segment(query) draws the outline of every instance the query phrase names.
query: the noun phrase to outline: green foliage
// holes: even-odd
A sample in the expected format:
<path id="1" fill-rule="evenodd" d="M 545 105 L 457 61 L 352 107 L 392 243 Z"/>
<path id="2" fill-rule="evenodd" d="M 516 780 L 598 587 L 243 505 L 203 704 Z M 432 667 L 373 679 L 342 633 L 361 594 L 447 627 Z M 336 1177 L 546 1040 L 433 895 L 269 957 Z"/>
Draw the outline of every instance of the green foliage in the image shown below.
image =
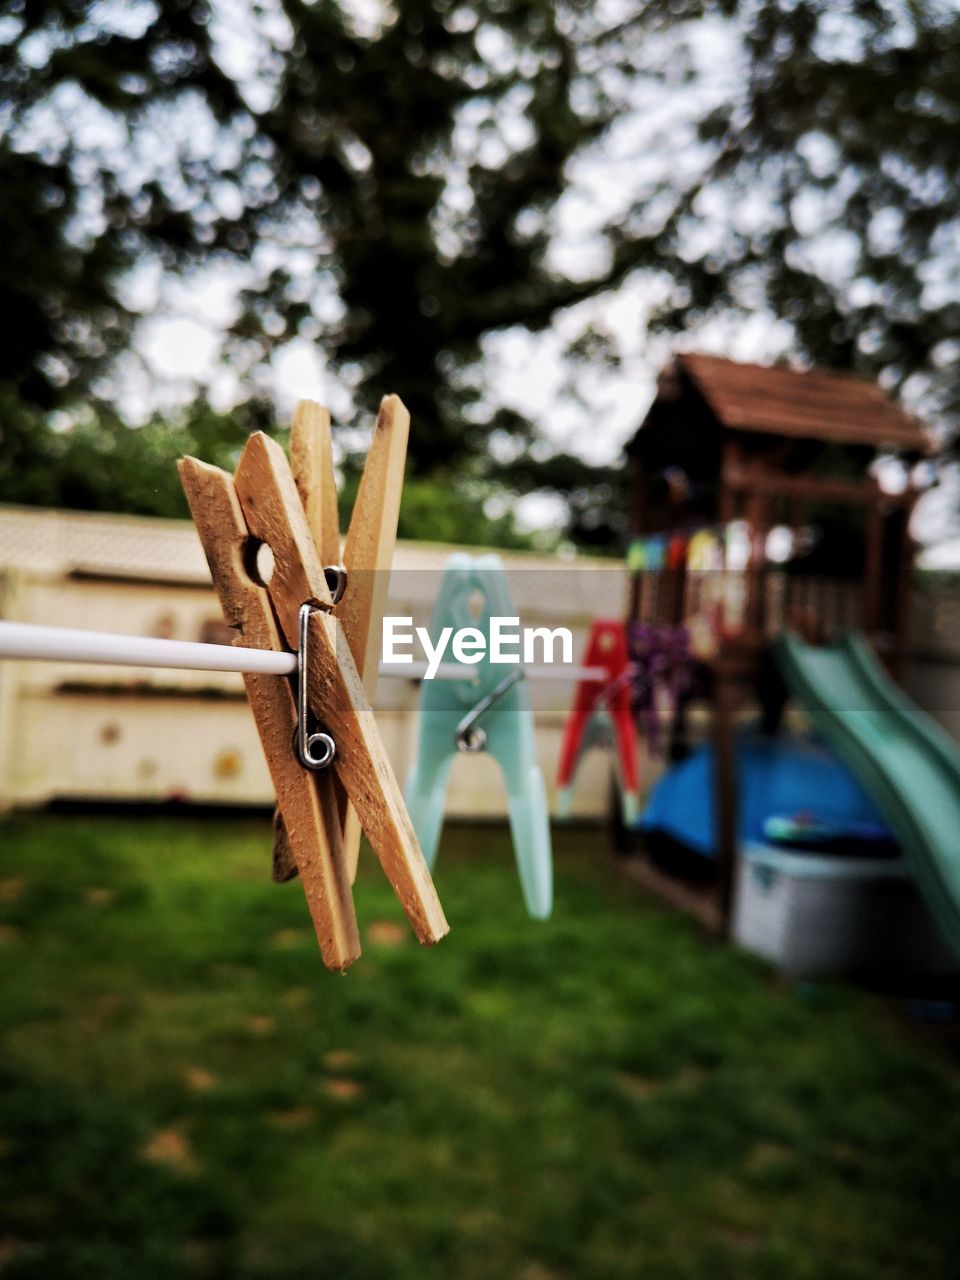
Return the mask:
<path id="1" fill-rule="evenodd" d="M 415 420 L 409 458 L 413 474 L 436 479 L 411 499 L 430 528 L 451 528 L 453 511 L 439 493 L 445 477 L 485 453 L 487 430 L 471 370 L 480 357 L 480 338 L 494 326 L 548 320 L 553 307 L 582 293 L 544 267 L 548 211 L 565 188 L 565 162 L 611 118 L 601 95 L 574 111 L 570 94 L 577 70 L 570 10 L 542 0 L 455 8 L 442 0 L 401 0 L 372 31 L 359 32 L 350 5 L 282 0 L 270 27 L 258 10 L 249 23 L 268 100 L 221 72 L 206 0 L 166 0 L 142 9 L 82 0 L 61 7 L 14 2 L 0 37 L 0 110 L 8 145 L 0 154 L 7 252 L 0 275 L 0 315 L 6 317 L 0 377 L 26 405 L 45 409 L 111 394 L 103 378 L 135 320 L 124 300 L 123 275 L 144 253 L 179 271 L 218 254 L 254 265 L 230 349 L 245 368 L 298 332 L 320 340 L 334 368 L 358 386 L 358 405 L 370 411 L 383 388 L 401 390 Z M 0 496 L 15 501 L 50 501 L 174 513 L 181 505 L 156 472 L 177 449 L 180 427 L 172 423 L 168 447 L 158 423 L 126 440 L 109 414 L 99 413 L 68 447 L 39 429 L 30 444 L 31 475 L 8 470 Z M 67 102 L 128 136 L 125 144 L 79 142 L 69 127 L 43 130 L 44 114 Z M 458 539 L 516 539 L 510 520 L 483 517 L 481 496 L 469 497 Z M 503 123 L 522 116 L 527 138 L 519 145 L 504 144 Z M 469 108 L 474 141 L 465 147 L 453 140 Z M 335 297 L 340 318 L 320 325 L 316 317 Z M 262 271 L 256 249 L 271 245 L 274 264 Z M 37 48 L 56 51 L 38 67 Z"/>
<path id="2" fill-rule="evenodd" d="M 576 544 L 595 553 L 617 552 L 623 544 L 627 527 L 631 473 L 625 465 L 587 467 L 579 457 L 566 453 L 541 450 L 539 454 L 526 452 L 509 465 L 491 466 L 490 478 L 522 492 L 550 492 L 563 495 L 569 512 L 566 534 Z"/>
<path id="3" fill-rule="evenodd" d="M 0 247 L 0 383 L 10 385 L 27 404 L 47 408 L 82 398 L 128 339 L 134 318 L 122 299 L 122 277 L 146 248 L 172 266 L 184 266 L 215 247 L 227 230 L 211 205 L 212 161 L 189 160 L 184 148 L 169 167 L 147 157 L 162 153 L 170 116 L 189 102 L 200 102 L 213 120 L 236 124 L 243 104 L 233 83 L 221 73 L 213 56 L 206 0 L 125 6 L 89 0 L 45 4 L 15 0 L 4 6 L 0 42 Z M 78 139 L 69 126 L 79 117 L 86 129 Z"/>
<path id="4" fill-rule="evenodd" d="M 430 478 L 410 477 L 405 482 L 397 535 L 403 539 L 444 544 L 452 543 L 472 546 L 526 549 L 540 545 L 537 539 L 518 529 L 511 509 L 492 515 L 489 485 L 465 477 L 440 474 Z M 340 526 L 346 530 L 359 482 L 359 467 L 348 459 L 344 468 L 345 478 L 339 494 Z"/>
<path id="5" fill-rule="evenodd" d="M 512 513 L 508 511 L 498 516 L 491 516 L 486 509 L 489 498 L 485 492 L 486 486 L 465 484 L 461 478 L 455 483 L 452 477 L 439 476 L 435 480 L 413 479 L 405 484 L 399 531 L 400 537 L 439 543 L 462 543 L 479 546 L 513 548 L 530 548 L 530 537 L 517 531 Z"/>
<path id="6" fill-rule="evenodd" d="M 138 429 L 129 428 L 105 407 L 98 416 L 87 416 L 66 429 L 58 430 L 43 415 L 20 404 L 9 393 L 0 400 L 0 491 L 6 500 L 27 504 L 172 517 L 188 515 L 177 471 L 178 458 L 191 453 L 215 464 L 233 468 L 249 430 L 259 425 L 269 430 L 268 422 L 258 424 L 250 409 L 221 416 L 199 401 L 177 421 L 154 419 Z"/>
<path id="7" fill-rule="evenodd" d="M 232 470 L 250 429 L 271 429 L 267 411 L 259 423 L 250 405 L 228 414 L 218 414 L 200 400 L 177 419 L 155 419 L 136 429 L 129 428 L 107 410 L 58 432 L 41 413 L 0 392 L 0 491 L 9 502 L 71 509 L 117 511 L 160 517 L 185 517 L 189 515 L 177 471 L 177 460 L 187 453 Z M 489 485 L 439 475 L 434 478 L 412 478 L 405 487 L 399 529 L 402 539 L 508 548 L 530 548 L 531 536 L 518 530 L 511 510 L 491 516 Z M 346 528 L 359 480 L 359 469 L 348 457 L 340 500 L 342 528 Z"/>
<path id="8" fill-rule="evenodd" d="M 575 111 L 571 100 L 578 62 L 570 19 L 578 7 L 537 0 L 513 6 L 490 0 L 456 8 L 442 0 L 400 0 L 374 35 L 358 36 L 348 6 L 282 0 L 283 10 L 299 38 L 285 57 L 274 103 L 257 121 L 273 148 L 271 217 L 282 224 L 315 219 L 327 245 L 318 263 L 333 275 L 344 313 L 341 321 L 318 334 L 337 368 L 362 370 L 361 401 L 372 410 L 377 388 L 401 388 L 417 426 L 409 457 L 416 474 L 455 467 L 484 450 L 487 424 L 470 415 L 480 390 L 468 374 L 480 355 L 480 339 L 492 329 L 515 324 L 545 325 L 556 307 L 583 295 L 570 282 L 556 277 L 545 265 L 549 213 L 567 185 L 565 166 L 573 153 L 607 124 L 612 113 L 601 97 Z M 277 269 L 259 290 L 249 291 L 243 333 L 292 333 L 309 318 L 302 282 L 292 270 Z M 519 146 L 505 142 L 504 117 L 520 118 L 526 138 Z"/>
<path id="9" fill-rule="evenodd" d="M 878 0 L 764 0 L 748 7 L 726 0 L 716 7 L 734 20 L 744 43 L 744 74 L 739 92 L 700 119 L 699 136 L 713 160 L 687 189 L 665 193 L 671 210 L 656 233 L 623 252 L 665 265 L 675 284 L 674 299 L 659 318 L 666 330 L 694 329 L 709 315 L 730 307 L 742 315 L 763 306 L 790 323 L 798 351 L 818 364 L 884 375 L 889 388 L 899 390 L 911 379 L 927 410 L 954 431 L 960 421 L 960 296 L 957 291 L 956 235 L 960 209 L 960 150 L 958 146 L 960 9 L 930 0 L 898 6 Z M 689 15 L 705 12 L 709 6 L 686 5 Z"/>
<path id="10" fill-rule="evenodd" d="M 400 391 L 412 411 L 411 475 L 436 487 L 463 473 L 503 503 L 510 491 L 559 493 L 570 500 L 569 536 L 592 546 L 611 545 L 623 528 L 621 481 L 537 441 L 534 423 L 501 402 L 484 369 L 484 340 L 496 331 L 545 329 L 560 311 L 642 279 L 668 298 L 651 319 L 662 332 L 695 334 L 711 318 L 767 313 L 790 323 L 797 354 L 831 366 L 860 368 L 912 393 L 949 428 L 960 413 L 956 233 L 960 212 L 956 6 L 925 0 L 898 8 L 881 0 L 709 0 L 653 0 L 611 27 L 602 8 L 579 1 L 400 0 L 376 10 L 325 0 L 249 7 L 223 44 L 224 13 L 202 1 L 11 3 L 0 24 L 0 373 L 4 438 L 16 433 L 26 472 L 6 464 L 0 498 L 174 511 L 180 502 L 149 467 L 167 464 L 160 423 L 127 442 L 110 408 L 112 371 L 135 326 L 128 272 L 149 262 L 183 274 L 199 263 L 230 262 L 246 283 L 226 351 L 243 378 L 294 336 L 315 341 L 364 414 L 384 389 Z M 595 248 L 584 271 L 560 270 L 552 254 L 563 197 L 589 148 L 599 156 L 612 127 L 640 116 L 638 85 L 678 108 L 690 127 L 665 121 L 659 164 L 616 165 L 618 210 L 594 230 Z M 571 375 L 619 367 L 599 303 L 567 346 Z M 70 448 L 38 425 L 25 443 L 21 419 L 56 408 L 68 410 L 82 438 Z M 720 63 L 689 52 L 703 29 L 741 73 L 729 76 L 721 101 L 711 87 Z M 223 51 L 243 44 L 255 73 L 226 74 Z M 435 488 L 429 522 L 445 525 Z M 227 425 L 213 452 L 236 444 Z M 508 521 L 489 534 L 512 538 Z"/>
<path id="11" fill-rule="evenodd" d="M 236 1280 L 483 1280 L 540 1276 L 624 1280 L 647 1274 L 666 1280 L 902 1280 L 951 1274 L 956 1262 L 960 1135 L 958 1081 L 948 1061 L 871 999 L 836 986 L 791 993 L 760 965 L 705 938 L 689 921 L 655 907 L 600 866 L 598 836 L 558 832 L 557 908 L 549 924 L 525 918 L 506 832 L 457 826 L 446 833 L 437 880 L 453 932 L 437 949 L 417 947 L 380 872 L 365 855 L 356 895 L 365 954 L 344 978 L 323 971 L 299 886 L 269 884 L 269 823 L 40 817 L 6 822 L 0 835 L 0 942 L 5 952 L 0 1091 L 0 1216 L 5 1278 Z"/>

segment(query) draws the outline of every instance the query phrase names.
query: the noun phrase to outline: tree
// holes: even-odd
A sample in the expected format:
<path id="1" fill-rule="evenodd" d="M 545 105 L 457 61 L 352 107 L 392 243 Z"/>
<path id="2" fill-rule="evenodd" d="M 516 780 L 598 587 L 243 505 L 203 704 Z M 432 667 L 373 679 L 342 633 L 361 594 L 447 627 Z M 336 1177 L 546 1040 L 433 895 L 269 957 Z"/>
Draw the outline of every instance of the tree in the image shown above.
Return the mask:
<path id="1" fill-rule="evenodd" d="M 638 264 L 669 260 L 674 294 L 658 320 L 668 331 L 696 330 L 707 317 L 729 309 L 741 314 L 762 309 L 789 322 L 794 350 L 814 362 L 880 376 L 891 391 L 903 393 L 951 435 L 960 423 L 960 342 L 960 149 L 957 128 L 960 117 L 960 7 L 932 0 L 898 4 L 875 0 L 766 0 L 748 7 L 727 0 L 721 7 L 737 27 L 742 70 L 740 89 L 699 121 L 699 137 L 710 158 L 686 189 L 661 187 L 670 211 L 653 233 L 632 239 L 626 254 Z"/>
<path id="2" fill-rule="evenodd" d="M 583 293 L 545 267 L 549 210 L 565 188 L 565 162 L 610 119 L 602 94 L 575 110 L 571 96 L 577 69 L 571 10 L 541 0 L 460 7 L 438 0 L 400 0 L 375 30 L 360 31 L 348 5 L 285 0 L 247 35 L 258 49 L 259 87 L 273 86 L 265 99 L 222 71 L 209 10 L 203 0 L 164 0 L 143 8 L 98 3 L 30 4 L 17 0 L 0 28 L 0 104 L 4 121 L 0 174 L 8 195 L 0 221 L 10 252 L 0 273 L 0 313 L 6 320 L 0 378 L 25 407 L 68 409 L 92 398 L 99 423 L 111 420 L 109 371 L 137 319 L 123 293 L 126 274 L 146 254 L 177 272 L 217 255 L 247 262 L 251 272 L 228 354 L 246 370 L 298 331 L 316 337 L 366 409 L 384 387 L 401 389 L 415 417 L 410 463 L 414 474 L 482 480 L 488 432 L 475 371 L 482 335 L 495 326 L 546 322 L 554 307 Z M 4 419 L 4 446 L 32 456 L 54 441 L 18 412 Z M 12 470 L 5 496 L 31 497 L 37 478 L 18 486 Z M 529 439 L 532 425 L 512 416 L 509 431 Z M 92 144 L 76 122 L 98 125 L 104 137 Z M 17 429 L 34 433 L 30 444 L 12 440 Z M 145 446 L 137 459 L 146 466 L 155 452 Z M 49 456 L 55 465 L 66 448 L 61 441 Z"/>
<path id="3" fill-rule="evenodd" d="M 285 12 L 304 38 L 286 61 L 279 108 L 264 119 L 291 190 L 313 173 L 328 196 L 321 217 L 345 310 L 341 329 L 327 332 L 332 358 L 411 388 L 419 428 L 414 457 L 421 471 L 474 464 L 493 435 L 505 440 L 508 463 L 478 469 L 522 489 L 551 488 L 571 498 L 571 527 L 580 541 L 615 542 L 625 506 L 622 477 L 614 468 L 586 468 L 578 457 L 538 450 L 530 422 L 489 402 L 476 366 L 484 334 L 508 324 L 542 329 L 561 310 L 641 280 L 669 277 L 667 297 L 650 322 L 663 333 L 696 334 L 714 317 L 763 313 L 787 323 L 792 355 L 877 376 L 952 428 L 960 411 L 958 237 L 960 233 L 960 83 L 954 60 L 960 41 L 960 9 L 931 0 L 900 6 L 881 0 L 762 0 L 752 5 L 654 0 L 619 25 L 604 25 L 588 5 L 475 6 L 468 18 L 437 3 L 398 4 L 397 21 L 372 41 L 358 41 L 337 25 L 310 39 L 310 11 L 289 0 Z M 671 92 L 695 105 L 678 116 L 696 125 L 696 141 L 668 122 L 659 175 L 624 191 L 620 209 L 596 234 L 607 250 L 600 266 L 576 280 L 550 266 L 551 217 L 570 181 L 569 163 L 602 138 L 623 108 L 639 109 L 635 83 L 647 80 L 651 102 Z M 458 124 L 479 99 L 500 151 L 493 162 L 455 140 Z M 528 142 L 512 150 L 505 138 L 506 105 L 520 87 L 527 93 Z M 588 326 L 567 355 L 591 368 L 610 357 L 610 344 Z M 345 79 L 325 86 L 319 115 L 310 105 L 322 78 L 318 52 L 332 47 Z M 477 58 L 484 31 L 502 33 L 502 64 Z M 713 49 L 698 60 L 692 46 L 704 23 L 714 32 Z M 411 111 L 402 65 L 417 67 L 417 110 Z M 268 304 L 291 283 L 277 280 L 264 296 Z M 717 80 L 717 52 L 732 63 Z M 359 73 L 362 107 L 351 105 Z M 676 164 L 681 151 L 701 163 Z M 518 71 L 526 57 L 536 79 Z"/>
<path id="4" fill-rule="evenodd" d="M 603 545 L 616 538 L 625 507 L 618 468 L 594 468 L 538 438 L 534 416 L 502 401 L 485 370 L 489 335 L 517 328 L 536 333 L 596 300 L 568 349 L 570 372 L 616 369 L 623 356 L 603 314 L 618 292 L 660 298 L 650 323 L 666 334 L 695 334 L 714 317 L 761 313 L 787 322 L 784 344 L 810 359 L 882 373 L 893 387 L 920 393 L 951 423 L 957 411 L 955 239 L 960 218 L 954 126 L 960 95 L 952 64 L 960 28 L 956 6 L 921 0 L 900 8 L 875 0 L 649 1 L 640 11 L 550 0 L 392 0 L 373 19 L 343 0 L 279 0 L 250 8 L 236 30 L 199 0 L 160 0 L 135 6 L 78 0 L 63 4 L 19 1 L 0 21 L 0 175 L 7 194 L 0 220 L 9 250 L 0 269 L 0 380 L 23 406 L 71 411 L 81 399 L 94 402 L 89 432 L 117 433 L 108 374 L 137 321 L 129 297 L 129 268 L 149 255 L 176 272 L 216 259 L 233 262 L 246 286 L 226 350 L 242 381 L 296 334 L 318 342 L 358 408 L 370 412 L 382 389 L 400 390 L 414 414 L 410 469 L 438 522 L 455 479 L 478 521 L 484 487 L 563 492 L 577 540 Z M 564 199 L 577 184 L 597 195 L 590 260 L 562 253 Z M 642 126 L 636 165 L 609 167 L 623 120 Z M 55 466 L 71 451 L 54 432 L 30 429 L 24 457 L 50 447 Z M 225 450 L 264 407 L 258 397 L 222 423 Z M 26 420 L 25 410 L 3 417 L 4 449 Z M 160 456 L 146 435 L 137 464 Z"/>
<path id="5" fill-rule="evenodd" d="M 500 326 L 546 324 L 555 308 L 583 296 L 582 290 L 548 270 L 549 214 L 566 187 L 565 167 L 571 156 L 609 123 L 611 107 L 602 97 L 575 110 L 571 97 L 579 72 L 570 7 L 542 0 L 506 5 L 497 0 L 460 7 L 441 0 L 400 0 L 377 32 L 358 34 L 342 4 L 281 0 L 295 42 L 284 56 L 274 101 L 257 122 L 272 149 L 273 202 L 265 213 L 272 237 L 312 224 L 319 270 L 328 274 L 341 306 L 340 318 L 317 334 L 340 370 L 362 372 L 361 395 L 370 409 L 373 387 L 401 387 L 418 427 L 410 455 L 416 473 L 452 468 L 486 450 L 487 423 L 471 412 L 481 393 L 473 372 L 483 335 Z M 293 266 L 275 269 L 261 289 L 248 291 L 244 333 L 275 339 L 303 324 L 314 333 L 309 294 L 315 279 L 302 280 Z M 513 419 L 509 431 L 529 435 L 529 425 Z"/>
<path id="6" fill-rule="evenodd" d="M 92 391 L 129 338 L 135 316 L 124 300 L 124 278 L 145 251 L 158 256 L 171 269 L 182 269 L 225 246 L 235 221 L 218 215 L 213 189 L 225 166 L 176 133 L 185 109 L 199 114 L 210 131 L 240 128 L 245 107 L 233 81 L 220 70 L 213 56 L 208 7 L 202 0 L 128 6 L 76 0 L 10 0 L 0 24 L 0 226 L 0 383 L 13 389 L 22 402 L 45 409 L 72 404 Z"/>

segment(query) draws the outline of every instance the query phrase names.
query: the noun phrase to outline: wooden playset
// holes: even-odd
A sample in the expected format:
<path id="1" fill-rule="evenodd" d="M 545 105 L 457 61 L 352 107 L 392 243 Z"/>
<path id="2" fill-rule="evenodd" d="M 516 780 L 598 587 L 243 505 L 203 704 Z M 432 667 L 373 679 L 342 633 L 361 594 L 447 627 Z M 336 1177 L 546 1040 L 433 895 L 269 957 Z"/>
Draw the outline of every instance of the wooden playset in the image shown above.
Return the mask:
<path id="1" fill-rule="evenodd" d="M 661 374 L 654 404 L 628 448 L 634 476 L 631 521 L 634 538 L 628 627 L 641 654 L 683 629 L 692 652 L 676 660 L 692 674 L 690 692 L 708 700 L 714 751 L 717 876 L 712 895 L 693 894 L 648 866 L 640 875 L 654 888 L 723 930 L 729 923 L 737 831 L 734 732 L 739 709 L 749 696 L 759 700 L 767 726 L 777 723 L 786 692 L 771 659 L 771 641 L 788 629 L 820 643 L 850 630 L 865 633 L 893 670 L 902 658 L 909 611 L 912 552 L 908 521 L 920 491 L 909 468 L 931 450 L 921 424 L 890 402 L 878 387 L 845 374 L 739 364 L 712 356 L 679 355 Z M 907 466 L 901 492 L 887 493 L 869 467 L 880 451 L 897 455 Z M 682 698 L 671 728 L 673 755 L 681 749 L 688 699 Z M 769 553 L 777 536 L 789 551 L 778 560 Z M 809 545 L 816 526 L 831 530 L 818 545 Z"/>
<path id="2" fill-rule="evenodd" d="M 458 753 L 488 752 L 502 768 L 524 900 L 531 917 L 547 918 L 553 899 L 547 791 L 538 765 L 528 680 L 577 681 L 559 755 L 557 817 L 568 817 L 581 757 L 594 744 L 612 744 L 618 765 L 620 827 L 631 832 L 638 824 L 641 790 L 637 729 L 649 756 L 680 757 L 691 703 L 706 700 L 711 713 L 715 874 L 709 893 L 694 892 L 650 863 L 632 859 L 634 875 L 722 931 L 730 921 L 738 836 L 736 727 L 745 700 L 758 701 L 766 729 L 776 728 L 788 693 L 781 671 L 794 674 L 814 718 L 870 776 L 895 836 L 916 853 L 918 873 L 942 908 L 938 917 L 960 948 L 960 867 L 941 831 L 927 831 L 896 780 L 896 762 L 877 760 L 837 704 L 856 683 L 867 714 L 897 720 L 896 698 L 870 669 L 864 644 L 807 652 L 803 639 L 825 645 L 850 632 L 869 640 L 893 670 L 902 658 L 908 616 L 911 555 L 909 517 L 919 492 L 914 465 L 930 448 L 920 425 L 868 384 L 840 375 L 745 366 L 710 357 L 681 355 L 661 376 L 657 399 L 629 449 L 635 475 L 628 617 L 595 619 L 581 660 L 537 667 L 526 654 L 505 672 L 484 653 L 441 662 L 440 640 L 461 629 L 482 641 L 495 621 L 517 622 L 503 566 L 496 556 L 449 558 L 428 629 L 435 660 L 392 668 L 380 662 L 381 626 L 398 521 L 409 418 L 396 396 L 383 400 L 342 552 L 328 413 L 306 402 L 294 414 L 290 458 L 263 432 L 250 436 L 233 476 L 190 457 L 180 461 L 182 482 L 233 645 L 180 642 L 0 622 L 0 655 L 241 672 L 276 794 L 273 877 L 301 880 L 324 961 L 332 969 L 345 970 L 361 952 L 351 890 L 363 830 L 421 942 L 434 944 L 448 929 L 429 871 L 438 849 L 450 764 Z M 369 702 L 380 671 L 409 680 L 422 677 L 417 756 L 402 797 Z M 960 816 L 960 761 L 911 710 L 899 732 L 916 757 L 917 778 Z M 883 450 L 901 458 L 903 485 L 887 491 L 870 466 Z"/>

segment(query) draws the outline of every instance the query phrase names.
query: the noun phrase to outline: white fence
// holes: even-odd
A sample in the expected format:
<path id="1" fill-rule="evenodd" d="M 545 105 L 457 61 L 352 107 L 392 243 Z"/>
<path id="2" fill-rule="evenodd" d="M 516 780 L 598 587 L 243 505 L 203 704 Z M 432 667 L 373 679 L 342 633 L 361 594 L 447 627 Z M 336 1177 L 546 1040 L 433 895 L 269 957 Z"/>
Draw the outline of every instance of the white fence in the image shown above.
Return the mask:
<path id="1" fill-rule="evenodd" d="M 213 804 L 267 805 L 273 792 L 239 675 L 8 661 L 0 663 L 0 807 L 43 804 L 53 799 L 141 800 L 184 799 Z M 194 529 L 190 522 L 0 507 L 0 617 L 148 636 L 229 641 Z M 581 558 L 562 566 L 552 558 L 501 552 L 523 625 L 569 626 L 578 659 L 592 619 L 625 616 L 628 575 L 619 563 Z M 904 674 L 908 691 L 960 740 L 960 590 L 918 590 L 912 623 L 912 657 Z M 440 571 L 453 547 L 399 544 L 387 610 L 427 624 Z M 404 780 L 415 748 L 418 690 L 413 682 L 381 678 L 376 704 L 378 720 L 398 777 Z M 449 813 L 459 816 L 505 815 L 505 795 L 496 762 L 481 754 L 455 760 L 449 792 Z M 552 791 L 562 730 L 574 691 L 569 681 L 532 684 L 539 762 Z M 596 751 L 587 756 L 578 779 L 574 816 L 597 817 L 606 812 L 612 763 L 607 753 Z M 648 761 L 643 774 L 648 783 L 660 770 Z"/>
<path id="2" fill-rule="evenodd" d="M 175 798 L 226 805 L 270 804 L 272 790 L 239 675 L 9 661 L 0 663 L 0 806 L 40 805 L 53 799 L 156 800 Z M 179 639 L 229 641 L 194 529 L 190 522 L 0 507 L 0 617 L 16 620 Z M 502 553 L 522 624 L 570 627 L 578 657 L 593 618 L 625 615 L 627 573 L 614 562 L 577 559 L 578 573 L 562 575 L 576 590 L 558 591 L 558 561 L 547 557 Z M 399 544 L 387 610 L 427 624 L 440 571 L 453 547 Z M 415 746 L 418 689 L 412 682 L 382 678 L 376 702 L 378 721 L 399 779 L 405 778 Z M 452 772 L 448 811 L 456 816 L 501 816 L 507 809 L 497 763 L 482 755 L 457 758 Z M 539 763 L 552 787 L 564 721 L 574 692 L 570 681 L 532 685 Z M 596 817 L 606 809 L 611 763 L 606 753 L 592 752 L 579 775 L 574 815 Z"/>

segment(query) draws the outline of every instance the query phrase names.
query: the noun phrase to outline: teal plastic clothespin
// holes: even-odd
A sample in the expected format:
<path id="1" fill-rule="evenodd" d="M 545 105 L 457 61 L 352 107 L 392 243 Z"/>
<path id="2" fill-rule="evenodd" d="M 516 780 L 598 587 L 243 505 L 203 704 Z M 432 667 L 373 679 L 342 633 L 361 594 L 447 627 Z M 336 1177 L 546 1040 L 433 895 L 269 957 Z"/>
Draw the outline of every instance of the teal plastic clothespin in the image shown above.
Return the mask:
<path id="1" fill-rule="evenodd" d="M 487 750 L 498 761 L 507 786 L 510 825 L 525 904 L 531 917 L 548 919 L 552 908 L 552 858 L 548 806 L 544 779 L 536 761 L 534 723 L 529 691 L 520 665 L 492 663 L 489 656 L 490 617 L 516 617 L 503 564 L 497 555 L 472 556 L 457 552 L 448 559 L 430 624 L 431 641 L 436 643 L 444 627 L 475 627 L 488 638 L 487 651 L 476 665 L 464 665 L 464 678 L 424 680 L 421 693 L 417 757 L 406 783 L 406 803 L 428 865 L 434 866 L 439 843 L 449 771 L 456 752 Z"/>

